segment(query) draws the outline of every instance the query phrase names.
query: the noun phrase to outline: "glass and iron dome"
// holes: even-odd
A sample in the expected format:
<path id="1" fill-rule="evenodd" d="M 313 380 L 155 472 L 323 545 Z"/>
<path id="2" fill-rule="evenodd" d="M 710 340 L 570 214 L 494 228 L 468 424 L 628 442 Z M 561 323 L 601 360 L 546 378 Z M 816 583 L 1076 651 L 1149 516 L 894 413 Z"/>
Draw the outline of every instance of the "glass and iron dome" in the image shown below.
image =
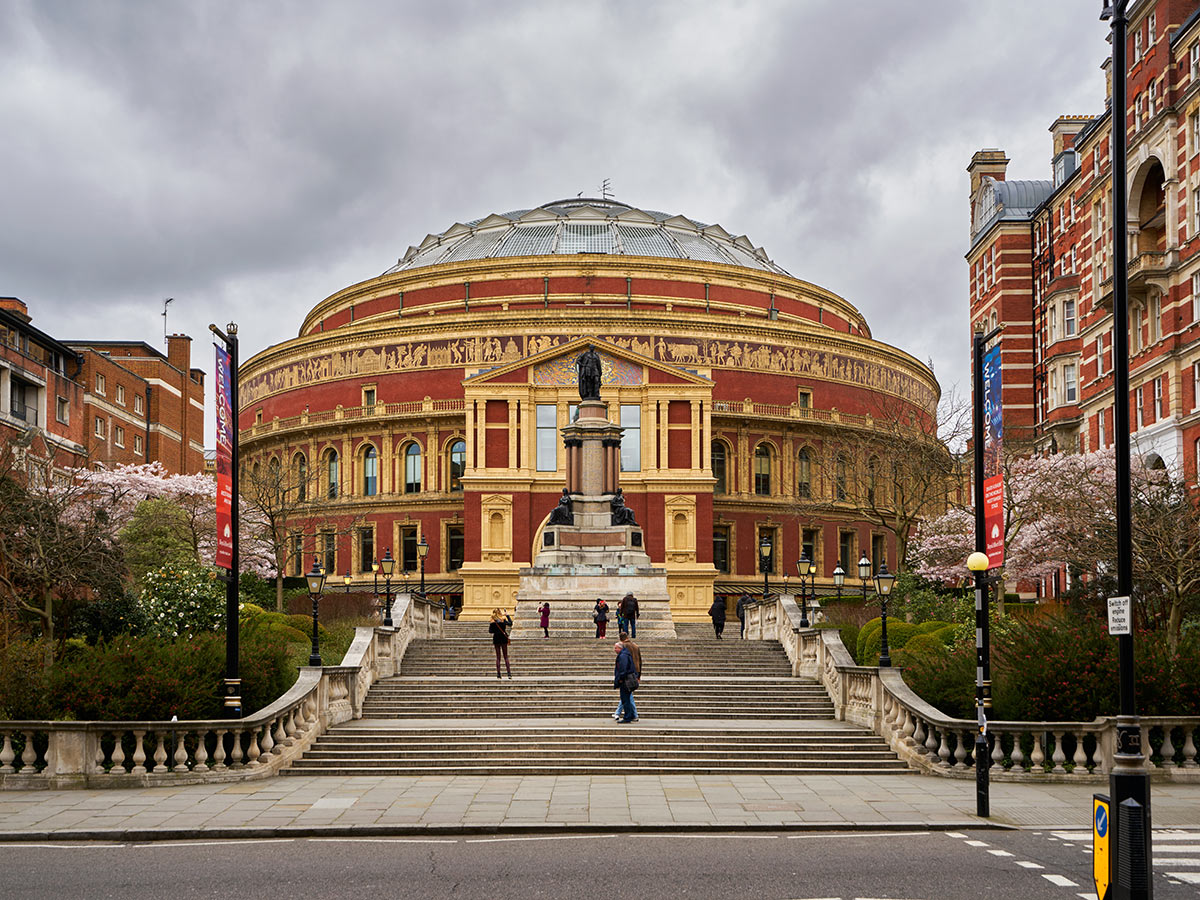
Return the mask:
<path id="1" fill-rule="evenodd" d="M 419 245 L 413 247 L 384 275 L 449 262 L 523 256 L 594 254 L 684 259 L 726 264 L 786 275 L 790 273 L 772 262 L 761 247 L 755 247 L 746 236 L 733 236 L 719 225 L 707 225 L 683 216 L 640 209 L 610 199 L 578 198 L 551 202 L 533 209 L 516 210 L 454 225 L 440 234 L 427 236 Z"/>

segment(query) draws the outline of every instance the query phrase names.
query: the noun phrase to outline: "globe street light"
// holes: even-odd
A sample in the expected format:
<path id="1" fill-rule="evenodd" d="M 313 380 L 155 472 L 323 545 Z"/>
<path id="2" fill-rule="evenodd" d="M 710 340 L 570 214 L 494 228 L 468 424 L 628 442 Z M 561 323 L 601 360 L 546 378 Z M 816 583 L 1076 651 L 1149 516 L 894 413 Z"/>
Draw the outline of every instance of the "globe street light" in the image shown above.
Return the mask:
<path id="1" fill-rule="evenodd" d="M 881 611 L 881 652 L 879 660 L 879 668 L 891 667 L 892 663 L 890 657 L 887 635 L 887 609 L 888 599 L 896 577 L 889 572 L 886 563 L 882 563 L 874 579 L 875 589 L 880 599 Z"/>
<path id="2" fill-rule="evenodd" d="M 417 550 L 420 561 L 420 591 L 422 603 L 426 601 L 425 590 L 425 566 L 426 560 L 429 550 L 429 546 L 424 535 L 422 535 L 421 540 L 417 546 Z"/>
<path id="3" fill-rule="evenodd" d="M 385 552 L 385 556 L 380 565 L 385 577 L 385 617 L 383 623 L 385 627 L 392 627 L 393 623 L 391 615 L 391 605 L 390 580 L 394 566 L 394 561 L 388 548 Z"/>
<path id="4" fill-rule="evenodd" d="M 867 583 L 871 576 L 871 562 L 864 550 L 857 564 L 859 577 L 862 583 L 862 592 L 864 605 L 867 598 Z"/>
<path id="5" fill-rule="evenodd" d="M 771 554 L 772 547 L 767 535 L 763 534 L 760 540 L 759 548 L 760 564 L 760 568 L 763 574 L 764 583 L 763 590 L 763 598 L 764 604 L 767 600 L 769 591 L 768 584 L 768 564 Z"/>
<path id="6" fill-rule="evenodd" d="M 842 590 L 845 578 L 845 572 L 839 562 L 833 573 L 833 577 L 837 592 L 837 598 L 839 602 L 842 597 Z"/>
<path id="7" fill-rule="evenodd" d="M 812 562 L 804 551 L 796 564 L 797 570 L 801 580 L 801 617 L 800 626 L 806 628 L 810 625 L 807 612 L 807 579 L 811 570 Z"/>
<path id="8" fill-rule="evenodd" d="M 308 662 L 309 666 L 322 666 L 323 664 L 319 651 L 318 627 L 319 603 L 326 577 L 317 559 L 314 555 L 313 569 L 305 575 L 312 604 L 312 641 L 311 652 Z"/>

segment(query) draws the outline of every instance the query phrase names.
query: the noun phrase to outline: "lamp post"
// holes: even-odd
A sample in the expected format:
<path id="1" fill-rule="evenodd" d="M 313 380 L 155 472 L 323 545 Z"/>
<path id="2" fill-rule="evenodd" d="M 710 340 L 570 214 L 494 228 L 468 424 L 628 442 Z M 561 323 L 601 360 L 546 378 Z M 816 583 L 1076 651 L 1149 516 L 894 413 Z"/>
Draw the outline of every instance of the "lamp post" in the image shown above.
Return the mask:
<path id="1" fill-rule="evenodd" d="M 225 576 L 226 592 L 225 614 L 226 654 L 225 676 L 222 687 L 224 712 L 231 718 L 240 718 L 242 714 L 241 682 L 239 665 L 240 649 L 240 591 L 239 587 L 240 555 L 239 539 L 240 527 L 240 453 L 238 419 L 239 411 L 239 343 L 237 322 L 229 322 L 224 333 L 213 323 L 208 328 L 224 345 L 224 351 L 217 349 L 217 473 L 218 517 L 223 503 L 228 502 L 229 564 Z M 222 471 L 226 462 L 229 471 Z M 166 307 L 164 302 L 164 329 Z"/>
<path id="2" fill-rule="evenodd" d="M 800 626 L 807 628 L 810 624 L 807 611 L 807 581 L 812 565 L 811 561 L 805 552 L 802 551 L 800 558 L 796 564 L 798 573 L 801 579 L 801 615 Z"/>
<path id="3" fill-rule="evenodd" d="M 348 571 L 343 577 L 347 596 L 349 594 L 352 577 L 351 573 Z"/>
<path id="4" fill-rule="evenodd" d="M 313 666 L 322 666 L 323 664 L 319 651 L 318 625 L 319 609 L 319 603 L 326 576 L 319 563 L 318 559 L 314 557 L 313 568 L 306 576 L 309 593 L 312 601 L 312 645 L 308 665 Z"/>
<path id="5" fill-rule="evenodd" d="M 896 577 L 889 572 L 886 563 L 882 563 L 875 576 L 874 581 L 876 592 L 880 599 L 881 611 L 881 648 L 879 662 L 879 668 L 891 667 L 891 662 L 887 636 L 887 610 L 888 598 Z"/>
<path id="6" fill-rule="evenodd" d="M 371 566 L 373 574 L 374 585 L 373 589 L 373 593 L 376 599 L 378 594 L 378 580 L 379 564 L 376 560 L 372 560 Z"/>
<path id="7" fill-rule="evenodd" d="M 990 562 L 986 553 L 977 550 L 968 556 L 967 566 L 974 576 L 977 650 L 976 693 L 977 729 L 974 742 L 974 753 L 976 772 L 977 816 L 988 817 L 990 813 L 989 767 L 991 762 L 987 733 L 987 718 L 991 705 L 990 659 L 989 650 L 989 616 L 986 603 L 987 573 Z"/>
<path id="8" fill-rule="evenodd" d="M 393 623 L 391 615 L 391 605 L 390 580 L 394 567 L 394 562 L 389 548 L 385 551 L 385 555 L 380 565 L 385 577 L 385 617 L 383 622 L 384 626 L 392 627 Z"/>
<path id="9" fill-rule="evenodd" d="M 867 599 L 867 584 L 871 576 L 871 562 L 864 550 L 857 564 L 858 572 L 859 577 L 862 583 L 862 592 L 864 605 Z"/>
<path id="10" fill-rule="evenodd" d="M 845 572 L 839 562 L 833 573 L 833 577 L 837 593 L 837 598 L 839 602 L 842 597 L 842 590 L 845 578 Z"/>
<path id="11" fill-rule="evenodd" d="M 767 600 L 769 591 L 768 582 L 768 564 L 771 554 L 772 547 L 767 535 L 763 534 L 760 540 L 759 548 L 760 566 L 763 576 L 764 581 L 763 588 L 763 598 L 764 604 Z"/>
<path id="12" fill-rule="evenodd" d="M 422 602 L 426 601 L 425 590 L 425 568 L 426 560 L 429 550 L 429 546 L 423 534 L 417 546 L 417 551 L 420 562 L 420 593 Z"/>

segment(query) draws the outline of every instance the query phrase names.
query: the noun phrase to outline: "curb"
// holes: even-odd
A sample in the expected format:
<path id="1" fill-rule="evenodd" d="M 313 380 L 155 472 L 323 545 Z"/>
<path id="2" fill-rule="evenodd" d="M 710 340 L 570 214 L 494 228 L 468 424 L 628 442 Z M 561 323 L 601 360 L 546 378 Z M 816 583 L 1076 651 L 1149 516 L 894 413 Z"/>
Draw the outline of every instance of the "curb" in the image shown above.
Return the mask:
<path id="1" fill-rule="evenodd" d="M 160 841 L 262 839 L 266 838 L 407 837 L 486 835 L 544 836 L 590 834 L 673 833 L 826 833 L 854 831 L 891 832 L 974 830 L 1019 830 L 1016 826 L 981 820 L 961 820 L 948 822 L 821 822 L 782 824 L 736 824 L 622 823 L 603 825 L 591 823 L 522 825 L 518 824 L 482 825 L 447 824 L 407 825 L 236 827 L 180 829 L 129 828 L 125 829 L 80 829 L 45 831 L 0 832 L 0 844 L 57 841 L 98 841 L 121 843 L 139 843 Z"/>

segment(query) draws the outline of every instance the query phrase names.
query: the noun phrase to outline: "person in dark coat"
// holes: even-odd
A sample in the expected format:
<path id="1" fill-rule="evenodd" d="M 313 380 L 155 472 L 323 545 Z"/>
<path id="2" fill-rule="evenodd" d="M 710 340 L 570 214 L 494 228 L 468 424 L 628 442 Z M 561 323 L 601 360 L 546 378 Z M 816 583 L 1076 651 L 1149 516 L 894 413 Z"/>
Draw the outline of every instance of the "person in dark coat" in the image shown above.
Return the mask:
<path id="1" fill-rule="evenodd" d="M 614 672 L 614 686 L 619 690 L 621 705 L 624 711 L 624 717 L 617 721 L 622 724 L 627 724 L 636 720 L 637 715 L 630 687 L 630 676 L 636 679 L 637 673 L 630 649 L 622 643 L 618 642 L 613 645 L 616 656 Z"/>
<path id="2" fill-rule="evenodd" d="M 619 604 L 618 609 L 619 617 L 623 620 L 625 627 L 620 630 L 627 630 L 632 638 L 636 638 L 636 627 L 639 614 L 639 605 L 636 596 L 631 592 L 626 594 Z"/>
<path id="3" fill-rule="evenodd" d="M 639 646 L 636 642 L 632 640 L 627 632 L 622 631 L 619 636 L 620 642 L 630 651 L 634 666 L 640 680 L 643 674 L 642 657 Z M 618 707 L 611 717 L 618 720 L 622 718 L 624 714 L 624 706 L 623 702 L 619 702 Z M 635 709 L 633 715 L 635 721 L 639 718 Z"/>
<path id="4" fill-rule="evenodd" d="M 716 638 L 720 640 L 725 625 L 726 617 L 726 608 L 723 599 L 719 598 L 715 598 L 713 603 L 710 607 L 708 613 L 712 620 L 713 625 Z"/>
<path id="5" fill-rule="evenodd" d="M 736 610 L 736 614 L 741 626 L 741 632 L 740 636 L 744 639 L 745 631 L 745 625 L 746 607 L 754 602 L 749 593 L 743 593 L 737 603 Z"/>
<path id="6" fill-rule="evenodd" d="M 598 639 L 606 637 L 606 629 L 610 611 L 606 602 L 601 598 L 597 598 L 593 613 L 593 620 L 596 625 L 596 638 Z"/>
<path id="7" fill-rule="evenodd" d="M 550 605 L 548 601 L 545 601 L 538 609 L 540 616 L 540 625 L 543 629 L 545 638 L 549 638 L 548 629 L 550 614 Z"/>
<path id="8" fill-rule="evenodd" d="M 492 614 L 489 629 L 493 642 L 496 660 L 496 670 L 497 678 L 501 679 L 500 662 L 502 654 L 509 679 L 512 677 L 508 654 L 509 632 L 513 620 L 499 608 L 495 608 Z"/>

